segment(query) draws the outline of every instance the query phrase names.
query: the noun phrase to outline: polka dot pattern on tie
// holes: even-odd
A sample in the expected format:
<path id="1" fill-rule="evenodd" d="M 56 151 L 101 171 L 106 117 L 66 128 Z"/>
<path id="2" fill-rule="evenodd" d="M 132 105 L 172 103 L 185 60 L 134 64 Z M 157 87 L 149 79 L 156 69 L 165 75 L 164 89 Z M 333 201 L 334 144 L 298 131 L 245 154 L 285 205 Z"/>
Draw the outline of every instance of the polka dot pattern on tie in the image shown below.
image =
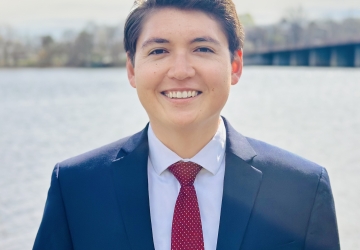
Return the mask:
<path id="1" fill-rule="evenodd" d="M 204 250 L 204 245 L 202 229 L 201 220 L 197 197 L 195 189 L 193 184 L 197 175 L 203 167 L 193 162 L 186 162 L 180 161 L 171 165 L 168 169 L 178 180 L 181 186 L 180 191 L 175 206 L 172 225 L 171 244 L 171 250 Z"/>

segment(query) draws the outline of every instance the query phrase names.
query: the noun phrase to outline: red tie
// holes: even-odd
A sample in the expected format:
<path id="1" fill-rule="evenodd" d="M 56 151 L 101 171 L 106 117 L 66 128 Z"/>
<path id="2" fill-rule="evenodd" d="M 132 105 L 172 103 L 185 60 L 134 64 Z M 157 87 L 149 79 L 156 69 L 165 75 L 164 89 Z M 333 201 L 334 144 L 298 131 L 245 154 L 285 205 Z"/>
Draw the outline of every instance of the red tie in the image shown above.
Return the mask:
<path id="1" fill-rule="evenodd" d="M 180 191 L 175 206 L 172 225 L 171 246 L 171 250 L 204 250 L 204 245 L 201 221 L 200 213 L 195 189 L 193 184 L 197 175 L 202 167 L 196 163 L 179 161 L 171 165 L 168 169 L 177 179 L 181 185 Z"/>

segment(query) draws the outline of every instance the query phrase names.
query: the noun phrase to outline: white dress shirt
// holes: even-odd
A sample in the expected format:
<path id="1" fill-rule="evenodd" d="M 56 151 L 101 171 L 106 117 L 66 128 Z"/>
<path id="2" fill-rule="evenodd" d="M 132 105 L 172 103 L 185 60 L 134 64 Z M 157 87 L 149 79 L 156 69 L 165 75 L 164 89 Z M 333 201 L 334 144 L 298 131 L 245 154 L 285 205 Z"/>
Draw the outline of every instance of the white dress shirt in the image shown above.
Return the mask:
<path id="1" fill-rule="evenodd" d="M 221 207 L 223 192 L 223 187 L 225 168 L 225 155 L 226 131 L 222 118 L 220 122 L 217 132 L 207 145 L 191 159 L 183 159 L 164 145 L 155 135 L 150 125 L 148 131 L 149 152 L 148 165 L 148 178 L 150 211 L 153 237 L 154 245 L 156 250 L 171 250 L 171 239 L 172 223 L 175 205 L 178 194 L 180 190 L 180 184 L 171 172 L 167 168 L 174 163 L 181 160 L 195 162 L 203 167 L 195 179 L 194 185 L 197 195 L 201 219 L 205 250 L 215 250 L 217 244 Z"/>

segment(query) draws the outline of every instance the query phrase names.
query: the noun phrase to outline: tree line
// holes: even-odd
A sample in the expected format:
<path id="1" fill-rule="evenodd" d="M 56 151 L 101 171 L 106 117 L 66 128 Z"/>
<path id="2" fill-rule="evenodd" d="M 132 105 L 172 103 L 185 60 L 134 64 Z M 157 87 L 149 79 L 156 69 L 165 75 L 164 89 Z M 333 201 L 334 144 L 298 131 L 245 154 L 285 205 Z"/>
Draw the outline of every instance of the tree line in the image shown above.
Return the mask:
<path id="1" fill-rule="evenodd" d="M 61 37 L 56 39 L 50 35 L 40 36 L 42 37 L 25 38 L 18 35 L 9 27 L 0 27 L 0 67 L 110 67 L 123 66 L 126 58 L 124 53 L 122 40 L 123 38 L 123 32 L 120 26 L 100 26 L 90 23 L 84 29 L 79 32 L 71 31 L 66 31 Z"/>
<path id="2" fill-rule="evenodd" d="M 50 35 L 46 35 L 39 37 L 27 38 L 16 34 L 14 30 L 7 26 L 0 26 L 0 67 L 119 67 L 125 65 L 126 56 L 123 47 L 123 32 L 122 25 L 112 26 L 101 26 L 91 23 L 85 26 L 80 32 L 71 31 L 67 31 L 60 37 L 55 38 Z M 277 23 L 272 25 L 260 26 L 256 25 L 250 15 L 241 15 L 240 20 L 244 24 L 246 37 L 244 49 L 244 53 L 251 52 L 311 46 L 352 42 L 360 42 L 360 18 L 348 18 L 340 21 L 328 20 L 322 20 L 308 21 L 300 11 L 290 13 Z"/>
<path id="3" fill-rule="evenodd" d="M 246 31 L 245 52 L 256 52 L 276 50 L 308 47 L 326 45 L 351 43 L 354 42 L 360 42 L 360 19 L 356 18 L 348 18 L 340 21 L 328 20 L 307 21 L 303 19 L 288 19 L 284 18 L 278 23 L 274 25 L 264 26 L 252 26 L 245 29 Z"/>

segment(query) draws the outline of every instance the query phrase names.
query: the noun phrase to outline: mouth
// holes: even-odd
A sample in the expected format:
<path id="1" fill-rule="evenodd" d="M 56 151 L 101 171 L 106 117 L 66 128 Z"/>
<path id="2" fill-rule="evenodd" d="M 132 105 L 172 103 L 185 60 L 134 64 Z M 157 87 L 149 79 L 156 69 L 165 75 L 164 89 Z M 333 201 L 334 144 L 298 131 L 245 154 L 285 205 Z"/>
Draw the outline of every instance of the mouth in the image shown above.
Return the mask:
<path id="1" fill-rule="evenodd" d="M 185 90 L 183 91 L 166 91 L 160 92 L 164 95 L 171 99 L 182 99 L 193 98 L 201 94 L 202 93 L 201 91 L 191 90 Z"/>

